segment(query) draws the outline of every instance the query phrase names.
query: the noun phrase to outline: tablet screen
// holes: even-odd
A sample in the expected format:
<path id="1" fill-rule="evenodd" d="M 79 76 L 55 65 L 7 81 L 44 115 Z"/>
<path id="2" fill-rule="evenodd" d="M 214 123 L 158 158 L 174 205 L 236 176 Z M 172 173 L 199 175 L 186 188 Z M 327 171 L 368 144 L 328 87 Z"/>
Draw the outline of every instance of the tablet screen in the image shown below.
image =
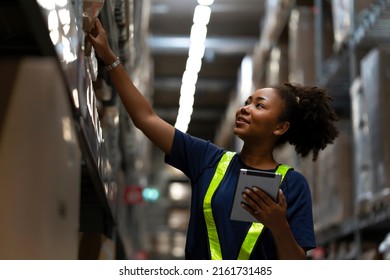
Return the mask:
<path id="1" fill-rule="evenodd" d="M 234 200 L 232 206 L 230 219 L 235 220 L 253 222 L 258 222 L 252 215 L 241 206 L 241 202 L 243 202 L 242 193 L 246 187 L 252 187 L 256 186 L 264 191 L 268 194 L 276 201 L 281 180 L 282 176 L 276 173 L 256 170 L 242 169 L 241 168 L 235 192 Z"/>

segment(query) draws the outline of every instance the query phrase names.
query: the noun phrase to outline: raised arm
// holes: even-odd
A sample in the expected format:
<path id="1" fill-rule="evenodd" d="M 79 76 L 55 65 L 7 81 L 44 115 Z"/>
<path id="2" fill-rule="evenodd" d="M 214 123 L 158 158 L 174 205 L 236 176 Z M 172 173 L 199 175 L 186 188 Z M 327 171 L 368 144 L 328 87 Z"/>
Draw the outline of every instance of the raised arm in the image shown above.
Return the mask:
<path id="1" fill-rule="evenodd" d="M 174 127 L 159 117 L 154 111 L 150 104 L 134 85 L 130 79 L 123 65 L 120 65 L 109 71 L 112 82 L 135 126 L 141 130 L 148 138 L 166 154 L 170 154 L 174 136 Z M 105 30 L 98 19 L 96 19 L 94 29 L 89 38 L 97 54 L 107 66 L 116 61 L 117 57 L 113 52 L 108 43 Z"/>

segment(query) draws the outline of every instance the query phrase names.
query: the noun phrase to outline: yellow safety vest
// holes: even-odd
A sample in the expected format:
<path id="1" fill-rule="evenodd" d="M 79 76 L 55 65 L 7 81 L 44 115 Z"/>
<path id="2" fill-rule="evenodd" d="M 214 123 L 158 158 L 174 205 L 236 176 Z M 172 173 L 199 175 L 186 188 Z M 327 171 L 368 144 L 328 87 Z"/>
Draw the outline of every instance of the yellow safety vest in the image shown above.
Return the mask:
<path id="1" fill-rule="evenodd" d="M 224 176 L 232 158 L 236 154 L 233 152 L 229 152 L 229 151 L 224 154 L 219 162 L 214 175 L 207 190 L 203 203 L 203 209 L 208 235 L 211 260 L 222 260 L 222 254 L 217 230 L 213 215 L 211 203 L 213 196 Z M 248 260 L 263 229 L 264 225 L 260 223 L 252 223 L 242 244 L 240 250 L 238 257 L 238 260 Z M 291 167 L 282 163 L 277 169 L 275 173 L 278 173 L 282 175 L 282 182 L 287 172 Z"/>

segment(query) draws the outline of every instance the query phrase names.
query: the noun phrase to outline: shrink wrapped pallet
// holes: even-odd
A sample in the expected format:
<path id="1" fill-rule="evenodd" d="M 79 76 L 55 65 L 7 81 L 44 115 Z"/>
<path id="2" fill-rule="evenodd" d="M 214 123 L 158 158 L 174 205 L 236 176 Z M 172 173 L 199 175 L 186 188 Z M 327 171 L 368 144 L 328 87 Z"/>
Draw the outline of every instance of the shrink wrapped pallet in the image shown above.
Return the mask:
<path id="1" fill-rule="evenodd" d="M 265 82 L 266 86 L 275 85 L 281 84 L 288 81 L 288 74 L 289 70 L 288 65 L 288 59 L 285 58 L 288 57 L 288 48 L 287 43 L 281 43 L 276 46 L 272 48 L 266 69 Z"/>
<path id="2" fill-rule="evenodd" d="M 332 0 L 332 14 L 333 18 L 334 38 L 334 49 L 339 50 L 346 41 L 350 33 L 351 25 L 351 19 L 350 15 L 351 5 L 352 0 Z M 355 9 L 355 13 L 357 16 L 357 18 L 369 7 L 373 0 L 354 0 Z"/>
<path id="3" fill-rule="evenodd" d="M 371 146 L 369 136 L 367 106 L 363 93 L 361 78 L 356 78 L 351 87 L 350 92 L 351 101 L 352 121 L 353 147 L 354 153 L 353 164 L 353 174 L 357 207 L 357 213 L 363 213 L 368 211 L 367 206 L 368 208 L 369 203 L 373 196 L 372 187 L 374 185 L 373 178 L 373 166 Z"/>
<path id="4" fill-rule="evenodd" d="M 77 259 L 80 206 L 81 153 L 66 86 L 63 81 L 63 76 L 58 67 L 58 62 L 53 58 L 44 58 L 26 57 L 20 60 L 10 59 L 0 62 L 0 75 L 6 78 L 0 91 L 0 96 L 7 97 L 1 105 L 6 106 L 0 120 L 0 164 L 1 176 L 0 199 L 0 223 L 2 227 L 0 234 L 0 259 L 21 259 L 25 260 L 38 259 Z"/>
<path id="5" fill-rule="evenodd" d="M 373 183 L 370 190 L 373 194 L 373 203 L 380 203 L 389 198 L 390 190 L 390 180 L 389 176 L 390 170 L 390 132 L 388 128 L 390 121 L 390 112 L 387 105 L 390 104 L 389 86 L 388 82 L 390 78 L 390 48 L 381 46 L 368 53 L 361 61 L 361 74 L 366 107 L 367 108 L 368 134 L 372 155 L 373 167 Z"/>
<path id="6" fill-rule="evenodd" d="M 292 11 L 289 24 L 289 48 L 288 52 L 289 66 L 289 81 L 306 85 L 313 85 L 316 80 L 316 57 L 318 49 L 315 45 L 315 16 L 313 8 L 308 6 L 299 6 Z M 323 43 L 322 47 L 323 53 L 323 58 L 326 59 L 331 54 L 333 42 L 330 21 L 326 17 L 324 21 L 323 35 L 322 39 Z"/>
<path id="7" fill-rule="evenodd" d="M 285 26 L 292 8 L 295 4 L 295 1 L 287 0 L 268 0 L 264 2 L 265 13 L 260 38 L 254 49 L 253 56 L 253 73 L 252 77 L 254 86 L 256 88 L 264 87 L 267 78 L 265 77 L 267 65 L 272 48 L 278 40 Z"/>
<path id="8" fill-rule="evenodd" d="M 289 24 L 289 81 L 302 84 L 313 84 L 316 78 L 314 44 L 314 16 L 311 8 L 304 6 L 295 8 L 292 12 Z"/>
<path id="9" fill-rule="evenodd" d="M 353 215 L 353 210 L 354 198 L 352 180 L 351 139 L 350 124 L 349 120 L 341 120 L 339 124 L 340 135 L 335 141 L 333 145 L 328 146 L 321 151 L 317 160 L 318 162 L 315 179 L 314 192 L 314 201 L 313 205 L 316 230 L 320 231 L 339 225 L 345 220 L 350 219 Z"/>

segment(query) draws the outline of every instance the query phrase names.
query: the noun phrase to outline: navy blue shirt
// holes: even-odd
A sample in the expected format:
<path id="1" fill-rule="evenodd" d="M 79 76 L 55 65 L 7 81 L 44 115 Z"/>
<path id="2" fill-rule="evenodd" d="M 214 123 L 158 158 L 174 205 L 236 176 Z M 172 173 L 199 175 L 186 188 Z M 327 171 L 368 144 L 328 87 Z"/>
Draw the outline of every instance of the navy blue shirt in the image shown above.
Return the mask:
<path id="1" fill-rule="evenodd" d="M 190 179 L 192 188 L 191 209 L 185 252 L 186 259 L 210 259 L 207 231 L 203 213 L 203 200 L 217 166 L 225 150 L 211 143 L 176 130 L 171 153 L 164 158 L 167 163 L 180 170 Z M 240 168 L 250 168 L 243 163 L 237 153 L 231 161 L 224 177 L 214 195 L 212 202 L 212 208 L 220 242 L 223 259 L 237 259 L 240 248 L 249 228 L 252 223 L 230 220 L 230 214 Z M 286 174 L 281 187 L 287 202 L 287 219 L 293 234 L 297 242 L 302 248 L 309 250 L 316 246 L 313 224 L 311 195 L 307 181 L 299 172 L 292 170 Z M 277 259 L 276 247 L 271 232 L 265 227 L 251 255 L 251 259 Z"/>

